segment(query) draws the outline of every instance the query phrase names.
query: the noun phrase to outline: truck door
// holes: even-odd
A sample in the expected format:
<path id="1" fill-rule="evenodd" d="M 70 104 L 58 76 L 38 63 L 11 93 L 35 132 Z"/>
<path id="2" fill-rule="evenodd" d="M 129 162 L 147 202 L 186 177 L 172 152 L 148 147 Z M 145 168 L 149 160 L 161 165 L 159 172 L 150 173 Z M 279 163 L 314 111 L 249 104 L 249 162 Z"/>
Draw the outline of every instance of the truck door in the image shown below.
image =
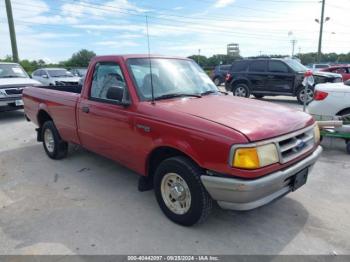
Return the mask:
<path id="1" fill-rule="evenodd" d="M 81 143 L 84 147 L 128 166 L 130 166 L 128 163 L 132 160 L 129 154 L 130 150 L 128 146 L 128 140 L 132 139 L 132 122 L 133 114 L 128 106 L 122 105 L 122 101 L 128 101 L 128 88 L 126 84 L 124 76 L 119 63 L 115 62 L 100 62 L 95 65 L 91 83 L 90 93 L 87 98 L 82 98 L 78 104 L 77 111 L 78 132 Z M 87 85 L 85 88 L 89 88 Z"/>
<path id="2" fill-rule="evenodd" d="M 269 90 L 275 93 L 288 93 L 288 94 L 292 93 L 293 89 L 294 74 L 289 68 L 287 65 L 280 61 L 269 60 L 268 64 L 267 83 L 266 83 L 268 90 Z"/>

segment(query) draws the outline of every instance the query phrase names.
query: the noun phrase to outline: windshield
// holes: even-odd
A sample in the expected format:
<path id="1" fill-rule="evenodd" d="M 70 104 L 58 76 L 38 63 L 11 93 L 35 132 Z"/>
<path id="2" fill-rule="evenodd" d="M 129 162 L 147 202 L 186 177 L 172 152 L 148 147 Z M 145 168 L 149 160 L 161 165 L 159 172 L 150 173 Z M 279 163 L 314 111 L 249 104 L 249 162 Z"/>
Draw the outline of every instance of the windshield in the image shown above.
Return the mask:
<path id="1" fill-rule="evenodd" d="M 299 62 L 295 60 L 291 59 L 286 59 L 285 61 L 294 71 L 299 72 L 304 72 L 308 70 L 306 67 Z"/>
<path id="2" fill-rule="evenodd" d="M 150 60 L 147 58 L 135 58 L 131 59 L 128 59 L 127 63 L 132 75 L 139 96 L 142 101 L 148 101 L 152 99 L 152 84 L 153 86 L 155 99 L 170 98 L 173 96 L 199 96 L 205 94 L 215 93 L 219 91 L 216 86 L 202 69 L 194 62 L 189 60 L 162 58 L 151 58 L 151 65 L 152 71 L 150 68 Z"/>
<path id="3" fill-rule="evenodd" d="M 51 69 L 46 71 L 48 72 L 48 73 L 50 77 L 73 77 L 72 73 L 71 73 L 65 69 Z"/>
<path id="4" fill-rule="evenodd" d="M 16 64 L 0 64 L 0 78 L 28 78 L 28 76 L 27 74 L 20 65 Z"/>

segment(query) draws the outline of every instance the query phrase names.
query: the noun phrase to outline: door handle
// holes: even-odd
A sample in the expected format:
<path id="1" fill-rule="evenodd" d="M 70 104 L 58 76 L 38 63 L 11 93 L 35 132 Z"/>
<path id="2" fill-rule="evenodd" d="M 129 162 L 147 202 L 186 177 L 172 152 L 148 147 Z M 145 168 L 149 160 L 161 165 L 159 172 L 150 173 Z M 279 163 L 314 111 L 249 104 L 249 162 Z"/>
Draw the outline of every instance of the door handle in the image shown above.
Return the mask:
<path id="1" fill-rule="evenodd" d="M 89 107 L 87 106 L 83 106 L 82 109 L 83 112 L 85 113 L 89 113 Z"/>
<path id="2" fill-rule="evenodd" d="M 269 80 L 270 79 L 273 79 L 275 77 L 271 75 L 268 75 Z"/>

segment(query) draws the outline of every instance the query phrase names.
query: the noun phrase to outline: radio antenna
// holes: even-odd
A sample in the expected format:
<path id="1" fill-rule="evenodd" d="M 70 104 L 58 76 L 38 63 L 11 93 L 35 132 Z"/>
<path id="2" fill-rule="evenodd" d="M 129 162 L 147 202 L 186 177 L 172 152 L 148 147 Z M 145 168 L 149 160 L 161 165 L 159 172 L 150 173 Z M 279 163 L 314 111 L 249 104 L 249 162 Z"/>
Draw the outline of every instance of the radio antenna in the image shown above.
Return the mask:
<path id="1" fill-rule="evenodd" d="M 150 48 L 149 31 L 148 21 L 148 17 L 147 15 L 145 16 L 146 20 L 146 26 L 147 38 L 148 54 L 149 64 L 150 72 L 151 88 L 152 104 L 155 104 L 154 91 L 153 81 L 152 64 L 150 52 Z"/>

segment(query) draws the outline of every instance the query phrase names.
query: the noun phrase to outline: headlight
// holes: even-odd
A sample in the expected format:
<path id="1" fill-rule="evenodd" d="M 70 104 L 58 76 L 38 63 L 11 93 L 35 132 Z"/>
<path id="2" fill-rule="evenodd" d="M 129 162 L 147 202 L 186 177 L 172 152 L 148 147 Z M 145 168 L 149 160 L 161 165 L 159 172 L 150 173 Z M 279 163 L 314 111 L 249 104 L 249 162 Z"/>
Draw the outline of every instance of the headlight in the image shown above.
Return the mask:
<path id="1" fill-rule="evenodd" d="M 236 148 L 234 152 L 233 158 L 231 163 L 233 167 L 247 169 L 255 169 L 259 168 L 275 163 L 279 162 L 279 156 L 275 144 L 267 144 L 262 146 L 252 147 L 248 147 Z"/>
<path id="2" fill-rule="evenodd" d="M 320 141 L 320 131 L 318 126 L 317 123 L 314 127 L 314 131 L 313 129 L 315 142 L 317 145 Z"/>
<path id="3" fill-rule="evenodd" d="M 0 97 L 4 97 L 6 94 L 3 90 L 0 90 Z"/>

